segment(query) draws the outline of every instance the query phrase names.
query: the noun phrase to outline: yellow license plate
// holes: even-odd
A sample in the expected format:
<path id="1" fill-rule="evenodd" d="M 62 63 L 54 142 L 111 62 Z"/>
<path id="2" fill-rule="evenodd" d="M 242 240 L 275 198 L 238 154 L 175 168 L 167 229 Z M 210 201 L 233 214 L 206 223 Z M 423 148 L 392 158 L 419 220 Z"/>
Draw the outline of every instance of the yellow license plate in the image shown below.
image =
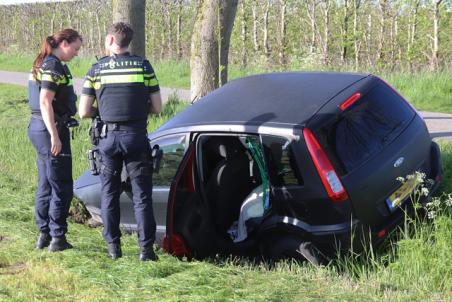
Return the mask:
<path id="1" fill-rule="evenodd" d="M 416 177 L 414 177 L 410 179 L 407 179 L 405 183 L 403 183 L 401 187 L 396 190 L 389 198 L 393 208 L 400 206 L 411 193 L 416 189 L 419 184 Z"/>

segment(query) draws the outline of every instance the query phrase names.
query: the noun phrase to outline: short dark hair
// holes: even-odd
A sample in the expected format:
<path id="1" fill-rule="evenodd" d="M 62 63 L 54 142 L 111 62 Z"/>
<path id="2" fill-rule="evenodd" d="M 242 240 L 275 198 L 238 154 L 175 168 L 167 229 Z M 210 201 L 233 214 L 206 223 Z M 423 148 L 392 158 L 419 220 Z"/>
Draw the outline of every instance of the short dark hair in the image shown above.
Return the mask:
<path id="1" fill-rule="evenodd" d="M 114 36 L 116 44 L 121 48 L 128 47 L 133 37 L 133 31 L 130 25 L 126 23 L 122 22 L 116 22 L 109 27 L 107 33 Z"/>

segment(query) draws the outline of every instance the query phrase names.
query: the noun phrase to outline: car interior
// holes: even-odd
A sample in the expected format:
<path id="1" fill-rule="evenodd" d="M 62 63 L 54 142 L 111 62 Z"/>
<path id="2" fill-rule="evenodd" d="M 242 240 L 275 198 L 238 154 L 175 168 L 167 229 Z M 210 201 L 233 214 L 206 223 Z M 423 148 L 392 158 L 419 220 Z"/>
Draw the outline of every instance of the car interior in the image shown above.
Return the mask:
<path id="1" fill-rule="evenodd" d="M 198 184 L 197 193 L 191 195 L 187 198 L 178 198 L 175 216 L 175 231 L 183 236 L 189 248 L 195 252 L 198 257 L 208 256 L 219 251 L 238 253 L 242 250 L 246 250 L 250 242 L 234 243 L 233 240 L 243 203 L 254 190 L 262 185 L 263 177 L 249 146 L 260 146 L 258 137 L 217 135 L 201 135 L 198 140 L 196 161 L 197 165 Z M 250 218 L 247 224 L 251 232 L 258 218 Z"/>

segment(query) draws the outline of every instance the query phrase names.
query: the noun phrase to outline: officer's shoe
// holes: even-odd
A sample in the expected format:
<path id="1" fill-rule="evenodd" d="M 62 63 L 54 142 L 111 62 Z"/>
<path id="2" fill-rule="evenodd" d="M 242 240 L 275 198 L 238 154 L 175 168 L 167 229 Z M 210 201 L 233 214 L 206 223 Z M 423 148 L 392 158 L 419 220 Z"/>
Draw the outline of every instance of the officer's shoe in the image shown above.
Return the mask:
<path id="1" fill-rule="evenodd" d="M 118 243 L 109 243 L 108 246 L 108 257 L 112 259 L 113 260 L 115 260 L 121 257 L 122 257 L 121 245 Z"/>
<path id="2" fill-rule="evenodd" d="M 47 233 L 45 233 L 41 232 L 36 243 L 36 249 L 43 249 L 48 246 L 49 246 L 51 240 L 51 236 Z"/>
<path id="3" fill-rule="evenodd" d="M 52 237 L 52 239 L 48 248 L 49 252 L 53 252 L 64 251 L 64 250 L 73 248 L 73 246 L 69 243 L 64 235 L 62 236 L 56 237 Z"/>
<path id="4" fill-rule="evenodd" d="M 158 259 L 158 258 L 153 249 L 151 245 L 150 247 L 145 247 L 140 249 L 140 260 L 143 261 L 157 261 Z"/>

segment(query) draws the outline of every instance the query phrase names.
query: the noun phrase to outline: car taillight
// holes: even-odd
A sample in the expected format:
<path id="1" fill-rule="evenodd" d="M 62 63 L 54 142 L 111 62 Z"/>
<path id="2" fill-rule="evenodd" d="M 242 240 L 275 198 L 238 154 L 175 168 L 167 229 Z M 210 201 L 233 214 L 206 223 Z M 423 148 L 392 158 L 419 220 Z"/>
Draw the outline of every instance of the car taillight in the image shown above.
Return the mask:
<path id="1" fill-rule="evenodd" d="M 303 131 L 304 138 L 313 161 L 316 168 L 329 197 L 333 202 L 337 202 L 344 201 L 348 199 L 348 195 L 343 186 L 337 174 L 328 158 L 310 129 L 306 127 Z"/>
<path id="2" fill-rule="evenodd" d="M 344 102 L 338 107 L 343 111 L 345 110 L 353 104 L 361 97 L 361 92 L 360 94 L 359 92 L 354 94 L 350 97 Z"/>

